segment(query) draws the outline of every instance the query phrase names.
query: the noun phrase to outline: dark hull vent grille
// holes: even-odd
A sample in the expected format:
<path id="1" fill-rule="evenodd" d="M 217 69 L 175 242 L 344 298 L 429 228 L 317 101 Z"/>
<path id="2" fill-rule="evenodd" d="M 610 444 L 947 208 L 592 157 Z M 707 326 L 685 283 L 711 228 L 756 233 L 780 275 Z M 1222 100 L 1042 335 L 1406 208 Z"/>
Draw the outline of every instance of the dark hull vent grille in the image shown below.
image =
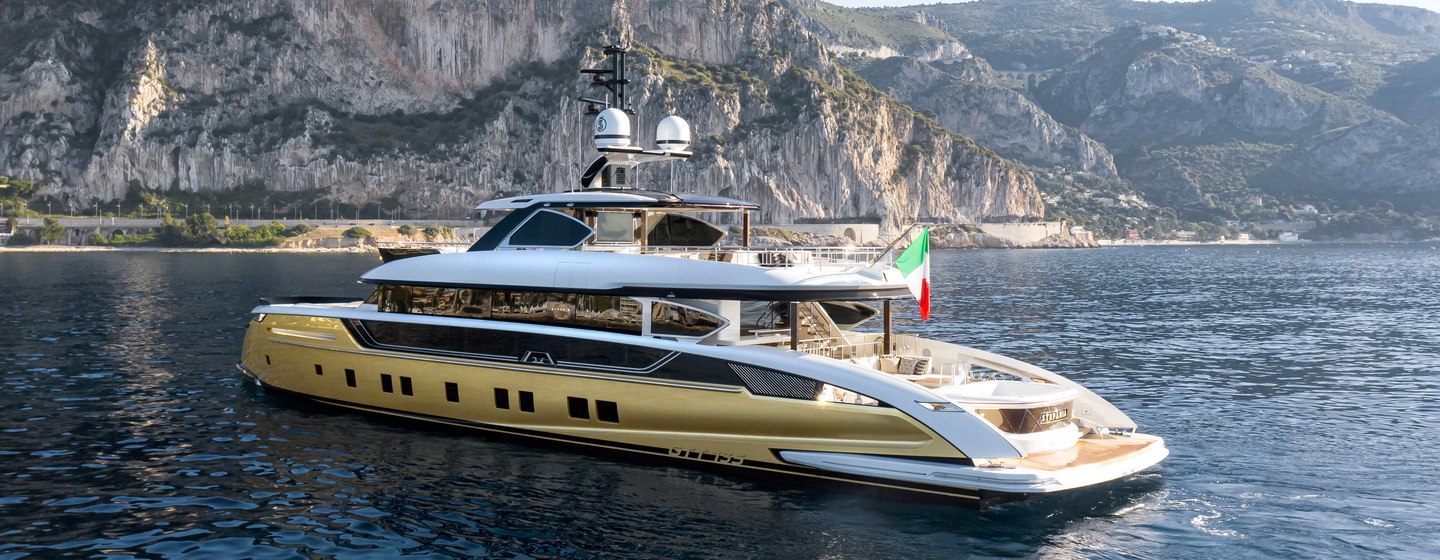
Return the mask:
<path id="1" fill-rule="evenodd" d="M 813 380 L 768 369 L 745 365 L 730 363 L 731 368 L 743 381 L 752 394 L 759 395 L 810 400 L 814 400 L 821 389 L 821 384 Z"/>

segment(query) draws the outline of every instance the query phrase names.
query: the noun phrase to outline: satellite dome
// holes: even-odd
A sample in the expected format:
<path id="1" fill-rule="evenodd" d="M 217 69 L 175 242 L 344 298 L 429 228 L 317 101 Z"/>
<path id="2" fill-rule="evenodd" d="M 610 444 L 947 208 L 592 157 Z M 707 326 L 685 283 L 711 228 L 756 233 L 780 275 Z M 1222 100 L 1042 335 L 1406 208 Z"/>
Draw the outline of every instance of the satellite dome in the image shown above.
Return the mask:
<path id="1" fill-rule="evenodd" d="M 681 117 L 672 115 L 662 119 L 657 126 L 656 133 L 657 145 L 661 150 L 683 152 L 689 148 L 691 141 L 691 132 L 688 123 Z"/>
<path id="2" fill-rule="evenodd" d="M 594 131 L 594 141 L 596 148 L 625 147 L 631 145 L 630 121 L 627 115 L 622 110 L 615 108 L 606 108 L 596 117 Z"/>

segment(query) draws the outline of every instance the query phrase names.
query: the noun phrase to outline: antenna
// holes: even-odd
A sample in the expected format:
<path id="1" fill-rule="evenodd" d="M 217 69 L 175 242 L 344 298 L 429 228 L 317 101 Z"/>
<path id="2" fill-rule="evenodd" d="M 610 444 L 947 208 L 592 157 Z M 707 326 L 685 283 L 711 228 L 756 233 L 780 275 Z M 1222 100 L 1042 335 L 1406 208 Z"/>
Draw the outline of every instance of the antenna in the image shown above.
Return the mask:
<path id="1" fill-rule="evenodd" d="M 606 92 L 603 98 L 579 97 L 580 101 L 587 104 L 586 114 L 594 115 L 593 138 L 596 150 L 602 154 L 580 175 L 581 189 L 634 189 L 633 168 L 642 163 L 690 158 L 691 133 L 688 122 L 677 116 L 669 116 L 662 120 L 656 130 L 657 149 L 646 149 L 633 142 L 639 139 L 632 135 L 631 116 L 636 113 L 627 102 L 626 87 L 630 82 L 627 76 L 625 60 L 629 47 L 612 44 L 604 48 L 604 52 L 610 59 L 610 66 L 581 70 L 582 75 L 590 75 L 589 86 L 605 88 Z"/>
<path id="2" fill-rule="evenodd" d="M 626 76 L 625 62 L 626 54 L 629 49 L 626 45 L 611 45 L 604 47 L 604 52 L 611 60 L 612 64 L 610 68 L 581 69 L 580 73 L 592 76 L 590 85 L 594 87 L 604 87 L 608 92 L 604 100 L 580 96 L 579 100 L 588 104 L 586 114 L 592 115 L 600 113 L 602 109 L 617 108 L 628 114 L 634 114 L 634 110 L 626 104 L 625 86 L 630 83 Z"/>

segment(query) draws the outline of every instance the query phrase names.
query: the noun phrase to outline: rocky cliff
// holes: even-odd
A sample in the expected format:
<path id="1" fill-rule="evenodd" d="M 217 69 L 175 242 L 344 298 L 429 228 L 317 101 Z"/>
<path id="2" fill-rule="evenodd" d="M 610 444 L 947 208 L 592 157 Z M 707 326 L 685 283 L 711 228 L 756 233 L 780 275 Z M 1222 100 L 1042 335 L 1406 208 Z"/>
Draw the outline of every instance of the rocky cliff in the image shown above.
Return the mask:
<path id="1" fill-rule="evenodd" d="M 1410 123 L 1415 124 L 1440 126 L 1440 54 L 1428 59 L 1401 68 L 1390 77 L 1386 85 L 1378 90 L 1370 101 L 1375 105 L 1389 111 Z"/>
<path id="2" fill-rule="evenodd" d="M 1131 25 L 1097 42 L 1085 56 L 1042 84 L 1036 95 L 1041 104 L 1060 120 L 1077 127 L 1118 152 L 1133 152 L 1142 146 L 1151 147 L 1232 140 L 1285 141 L 1368 120 L 1394 120 L 1390 115 L 1294 82 L 1221 48 L 1205 37 L 1158 25 Z"/>
<path id="3" fill-rule="evenodd" d="M 942 28 L 1003 70 L 1020 69 L 1020 65 L 1036 70 L 1062 67 L 1081 57 L 1095 40 L 1136 21 L 1164 25 L 1205 36 L 1243 57 L 1276 63 L 1275 69 L 1290 77 L 1337 94 L 1369 87 L 1378 69 L 1391 68 L 1415 52 L 1436 52 L 1440 47 L 1440 14 L 1422 8 L 1332 0 L 1213 0 L 1202 2 L 1163 2 L 1124 0 L 980 0 L 891 8 L 880 12 L 887 15 L 921 13 L 936 27 Z"/>
<path id="4" fill-rule="evenodd" d="M 869 81 L 904 102 L 919 110 L 931 112 L 941 124 L 994 150 L 1005 157 L 1044 167 L 1059 166 L 1115 180 L 1117 175 L 1112 156 L 1105 147 L 1078 130 L 1060 123 L 1018 91 L 1004 84 L 984 61 L 968 56 L 929 64 L 907 57 L 894 57 L 869 63 L 859 73 Z"/>
<path id="5" fill-rule="evenodd" d="M 1421 201 L 1424 207 L 1434 204 L 1434 195 L 1440 192 L 1440 136 L 1434 128 L 1390 122 L 1372 121 L 1327 132 L 1302 143 L 1289 158 L 1277 163 L 1272 180 L 1289 185 L 1292 190 L 1332 196 L 1336 194 L 1362 200 L 1379 195 L 1392 200 Z"/>
<path id="6" fill-rule="evenodd" d="M 919 217 L 958 220 L 995 216 L 1040 216 L 1044 210 L 1030 176 L 1000 157 L 887 97 L 833 62 L 821 41 L 799 25 L 786 5 L 756 0 L 678 0 L 427 2 L 335 0 L 264 0 L 220 3 L 72 2 L 56 7 L 4 7 L 10 68 L 0 86 L 0 171 L 40 183 L 42 195 L 83 204 L 124 198 L 139 190 L 252 196 L 289 192 L 289 200 L 316 200 L 449 215 L 494 195 L 572 189 L 589 157 L 589 126 L 576 95 L 588 94 L 578 70 L 598 62 L 597 46 L 619 40 L 637 47 L 631 70 L 645 74 L 630 87 L 638 96 L 636 130 L 649 143 L 651 126 L 667 113 L 682 114 L 693 124 L 696 158 L 653 171 L 643 180 L 672 181 L 679 189 L 755 200 L 767 208 L 763 220 L 869 217 L 897 225 Z"/>
<path id="7" fill-rule="evenodd" d="M 926 61 L 955 59 L 968 55 L 968 49 L 952 36 L 932 25 L 927 15 L 923 12 L 907 11 L 884 12 L 872 10 L 855 10 L 815 0 L 784 0 L 802 25 L 824 42 L 832 52 L 843 55 L 870 58 L 884 58 L 903 56 Z"/>
<path id="8" fill-rule="evenodd" d="M 1312 194 L 1366 191 L 1379 197 L 1426 188 L 1433 176 L 1423 158 L 1436 144 L 1433 138 L 1383 111 L 1290 80 L 1218 46 L 1206 38 L 1165 26 L 1132 24 L 1099 41 L 1086 55 L 1041 85 L 1036 98 L 1059 120 L 1074 125 L 1115 151 L 1121 173 L 1152 200 L 1169 206 L 1197 203 L 1209 192 L 1228 199 L 1259 186 L 1275 191 L 1304 191 Z"/>

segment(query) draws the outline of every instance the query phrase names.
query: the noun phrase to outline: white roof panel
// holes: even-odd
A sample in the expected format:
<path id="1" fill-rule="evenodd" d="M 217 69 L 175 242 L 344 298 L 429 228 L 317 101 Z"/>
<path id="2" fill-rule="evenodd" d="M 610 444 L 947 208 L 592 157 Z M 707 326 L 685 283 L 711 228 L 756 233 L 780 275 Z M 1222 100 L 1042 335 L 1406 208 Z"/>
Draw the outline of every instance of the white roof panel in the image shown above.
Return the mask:
<path id="1" fill-rule="evenodd" d="M 600 293 L 609 292 L 637 295 L 737 299 L 763 298 L 768 293 L 781 300 L 786 297 L 830 299 L 903 296 L 909 293 L 902 276 L 892 267 L 847 270 L 794 267 L 763 267 L 674 257 L 586 251 L 526 250 L 522 251 L 480 251 L 432 255 L 397 260 L 372 269 L 360 278 L 367 283 L 443 286 L 488 287 Z"/>

